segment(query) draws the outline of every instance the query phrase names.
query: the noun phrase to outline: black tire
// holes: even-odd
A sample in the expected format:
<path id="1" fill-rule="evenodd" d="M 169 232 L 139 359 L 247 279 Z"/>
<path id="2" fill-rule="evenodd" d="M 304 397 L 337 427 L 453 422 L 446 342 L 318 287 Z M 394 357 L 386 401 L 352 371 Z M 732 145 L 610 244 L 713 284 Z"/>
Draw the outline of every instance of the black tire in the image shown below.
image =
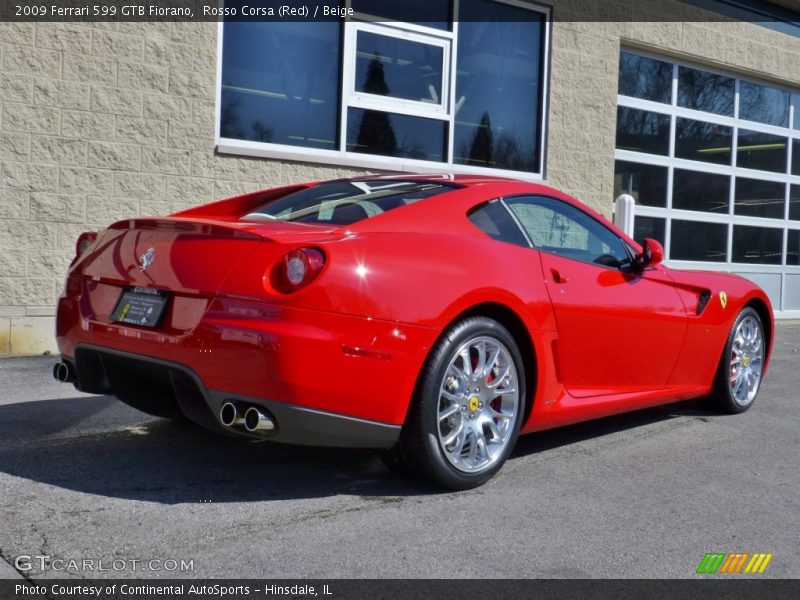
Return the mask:
<path id="1" fill-rule="evenodd" d="M 395 471 L 412 475 L 451 490 L 464 490 L 482 485 L 498 472 L 513 450 L 525 411 L 526 384 L 523 360 L 515 339 L 503 325 L 492 319 L 484 317 L 471 317 L 456 323 L 444 334 L 434 348 L 425 364 L 398 443 L 384 458 L 384 462 Z M 516 373 L 517 402 L 513 423 L 506 426 L 503 445 L 485 468 L 477 472 L 466 472 L 455 467 L 445 455 L 439 429 L 440 392 L 451 360 L 455 360 L 455 354 L 462 345 L 475 338 L 488 338 L 501 344 L 505 348 Z M 466 421 L 462 421 L 462 428 L 466 428 Z M 486 401 L 487 406 L 495 401 Z"/>
<path id="2" fill-rule="evenodd" d="M 726 413 L 737 414 L 745 412 L 751 407 L 755 400 L 761 384 L 760 374 L 751 398 L 744 401 L 736 399 L 731 388 L 730 379 L 731 370 L 730 359 L 733 352 L 737 330 L 742 322 L 747 320 L 757 326 L 761 342 L 762 353 L 761 360 L 765 361 L 767 347 L 763 324 L 756 310 L 750 307 L 745 307 L 737 316 L 729 333 L 717 370 L 712 391 L 706 402 L 708 406 Z"/>
<path id="3" fill-rule="evenodd" d="M 398 445 L 393 448 L 379 451 L 378 455 L 382 463 L 392 472 L 403 477 L 414 477 L 414 473 L 409 468 L 399 451 Z"/>

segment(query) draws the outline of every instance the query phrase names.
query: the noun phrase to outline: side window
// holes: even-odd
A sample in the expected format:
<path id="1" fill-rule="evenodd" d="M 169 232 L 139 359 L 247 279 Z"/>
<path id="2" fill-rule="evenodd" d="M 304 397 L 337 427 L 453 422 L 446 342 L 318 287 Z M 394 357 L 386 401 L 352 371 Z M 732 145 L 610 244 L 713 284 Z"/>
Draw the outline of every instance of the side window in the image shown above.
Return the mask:
<path id="1" fill-rule="evenodd" d="M 541 196 L 507 198 L 506 202 L 525 230 L 536 248 L 543 251 L 578 260 L 613 267 L 620 267 L 631 259 L 621 239 L 602 224 L 585 213 L 569 204 L 555 199 Z"/>
<path id="2" fill-rule="evenodd" d="M 499 201 L 495 200 L 481 206 L 469 213 L 468 217 L 473 224 L 493 239 L 525 247 L 530 247 L 519 227 L 509 213 Z"/>

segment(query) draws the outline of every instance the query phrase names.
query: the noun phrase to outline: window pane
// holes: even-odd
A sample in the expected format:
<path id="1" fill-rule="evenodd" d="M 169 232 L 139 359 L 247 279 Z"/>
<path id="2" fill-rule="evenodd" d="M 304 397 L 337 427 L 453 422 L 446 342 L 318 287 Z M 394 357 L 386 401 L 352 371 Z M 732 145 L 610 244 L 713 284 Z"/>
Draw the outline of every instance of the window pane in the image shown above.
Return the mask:
<path id="1" fill-rule="evenodd" d="M 788 218 L 792 220 L 800 220 L 800 185 L 790 185 L 789 212 Z"/>
<path id="2" fill-rule="evenodd" d="M 355 89 L 360 92 L 424 102 L 438 105 L 442 103 L 442 79 L 443 51 L 442 47 L 405 40 L 364 31 L 359 31 L 357 37 Z"/>
<path id="3" fill-rule="evenodd" d="M 340 24 L 333 22 L 269 22 L 245 21 L 224 23 L 220 132 L 222 137 L 337 150 L 338 114 Z"/>
<path id="4" fill-rule="evenodd" d="M 793 125 L 794 129 L 800 129 L 800 94 L 794 92 L 792 95 L 791 101 L 794 108 Z"/>
<path id="5" fill-rule="evenodd" d="M 789 230 L 788 233 L 786 265 L 800 265 L 800 230 Z"/>
<path id="6" fill-rule="evenodd" d="M 727 225 L 678 220 L 673 220 L 671 226 L 671 243 L 670 258 L 676 260 L 682 260 L 716 262 L 726 262 L 728 229 Z"/>
<path id="7" fill-rule="evenodd" d="M 661 61 L 643 57 L 625 52 L 620 53 L 618 94 L 669 104 L 671 100 L 673 66 L 671 64 Z"/>
<path id="8" fill-rule="evenodd" d="M 616 234 L 594 219 L 571 205 L 551 198 L 537 196 L 533 197 L 513 197 L 505 200 L 518 219 L 537 249 L 564 257 L 605 266 L 618 267 L 629 258 L 622 241 Z"/>
<path id="9" fill-rule="evenodd" d="M 663 155 L 667 155 L 669 151 L 670 116 L 624 107 L 618 107 L 617 124 L 616 147 L 619 149 Z"/>
<path id="10" fill-rule="evenodd" d="M 379 111 L 350 108 L 348 114 L 347 151 L 443 162 L 445 158 L 445 149 L 447 134 L 447 126 L 444 121 L 396 114 Z"/>
<path id="11" fill-rule="evenodd" d="M 739 118 L 780 126 L 789 126 L 789 117 L 790 93 L 779 89 L 740 80 L 740 101 Z"/>
<path id="12" fill-rule="evenodd" d="M 778 182 L 762 181 L 737 177 L 735 185 L 734 214 L 741 215 L 783 219 L 785 202 L 785 184 Z"/>
<path id="13" fill-rule="evenodd" d="M 446 1 L 416 0 L 405 0 L 401 2 L 381 0 L 352 0 L 351 4 L 353 11 L 383 18 L 382 20 L 405 22 L 436 28 L 450 30 L 450 2 Z"/>
<path id="14" fill-rule="evenodd" d="M 542 99 L 542 47 L 545 24 L 543 14 L 486 0 L 461 0 L 460 13 L 455 100 L 456 111 L 453 154 L 455 163 L 531 172 L 539 172 Z"/>
<path id="15" fill-rule="evenodd" d="M 432 182 L 420 182 L 396 180 L 388 181 L 337 181 L 321 184 L 295 192 L 268 203 L 241 217 L 242 220 L 276 221 L 292 221 L 313 223 L 350 224 L 422 200 L 431 196 L 453 190 L 453 186 Z"/>
<path id="16" fill-rule="evenodd" d="M 730 176 L 675 169 L 673 181 L 673 194 L 672 207 L 678 209 L 711 212 L 719 214 L 727 214 L 729 206 Z"/>
<path id="17" fill-rule="evenodd" d="M 781 173 L 786 173 L 787 165 L 787 138 L 770 134 L 739 129 L 738 134 L 737 157 L 737 166 L 746 168 L 770 171 Z"/>
<path id="18" fill-rule="evenodd" d="M 719 164 L 731 164 L 732 128 L 724 126 L 682 118 L 677 118 L 676 125 L 675 157 Z"/>
<path id="19" fill-rule="evenodd" d="M 482 206 L 470 213 L 468 217 L 472 223 L 492 238 L 496 240 L 526 247 L 530 247 L 519 227 L 516 223 L 507 209 L 499 201 L 493 201 Z"/>
<path id="20" fill-rule="evenodd" d="M 734 116 L 735 82 L 732 78 L 680 66 L 678 80 L 678 106 L 728 116 Z"/>
<path id="21" fill-rule="evenodd" d="M 733 262 L 744 263 L 771 264 L 781 264 L 783 231 L 779 229 L 736 225 L 734 229 L 733 238 Z"/>
<path id="22" fill-rule="evenodd" d="M 663 245 L 665 245 L 665 226 L 666 220 L 663 218 L 640 216 L 636 216 L 634 223 L 634 239 L 641 244 L 645 238 L 650 238 L 658 240 Z"/>
<path id="23" fill-rule="evenodd" d="M 792 140 L 792 162 L 791 173 L 794 175 L 800 175 L 800 140 Z M 800 120 L 800 113 L 795 118 Z"/>
<path id="24" fill-rule="evenodd" d="M 649 206 L 666 207 L 666 201 L 668 169 L 664 167 L 640 164 L 624 161 L 615 161 L 614 198 L 622 194 L 629 194 L 634 197 L 637 204 Z"/>

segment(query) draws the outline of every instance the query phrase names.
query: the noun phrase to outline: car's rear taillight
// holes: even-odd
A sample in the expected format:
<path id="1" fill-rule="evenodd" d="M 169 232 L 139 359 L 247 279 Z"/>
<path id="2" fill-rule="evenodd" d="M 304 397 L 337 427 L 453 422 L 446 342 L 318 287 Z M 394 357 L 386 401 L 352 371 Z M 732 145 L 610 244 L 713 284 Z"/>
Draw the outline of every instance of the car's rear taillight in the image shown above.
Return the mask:
<path id="1" fill-rule="evenodd" d="M 278 291 L 285 293 L 291 293 L 303 288 L 315 279 L 324 266 L 325 262 L 325 256 L 321 250 L 314 248 L 302 248 L 292 250 L 286 254 L 273 272 L 273 284 Z"/>
<path id="2" fill-rule="evenodd" d="M 75 255 L 76 259 L 85 253 L 91 245 L 96 241 L 97 237 L 97 232 L 85 232 L 81 233 L 77 240 L 76 244 Z"/>

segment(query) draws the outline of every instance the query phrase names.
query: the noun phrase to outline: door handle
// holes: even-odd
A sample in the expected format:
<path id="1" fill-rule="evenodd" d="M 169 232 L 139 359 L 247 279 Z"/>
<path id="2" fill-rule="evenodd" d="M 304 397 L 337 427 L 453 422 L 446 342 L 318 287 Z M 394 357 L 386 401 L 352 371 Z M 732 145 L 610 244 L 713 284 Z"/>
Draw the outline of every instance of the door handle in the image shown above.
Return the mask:
<path id="1" fill-rule="evenodd" d="M 562 284 L 568 282 L 568 278 L 563 276 L 556 268 L 552 268 L 551 273 L 553 280 L 556 283 Z"/>

